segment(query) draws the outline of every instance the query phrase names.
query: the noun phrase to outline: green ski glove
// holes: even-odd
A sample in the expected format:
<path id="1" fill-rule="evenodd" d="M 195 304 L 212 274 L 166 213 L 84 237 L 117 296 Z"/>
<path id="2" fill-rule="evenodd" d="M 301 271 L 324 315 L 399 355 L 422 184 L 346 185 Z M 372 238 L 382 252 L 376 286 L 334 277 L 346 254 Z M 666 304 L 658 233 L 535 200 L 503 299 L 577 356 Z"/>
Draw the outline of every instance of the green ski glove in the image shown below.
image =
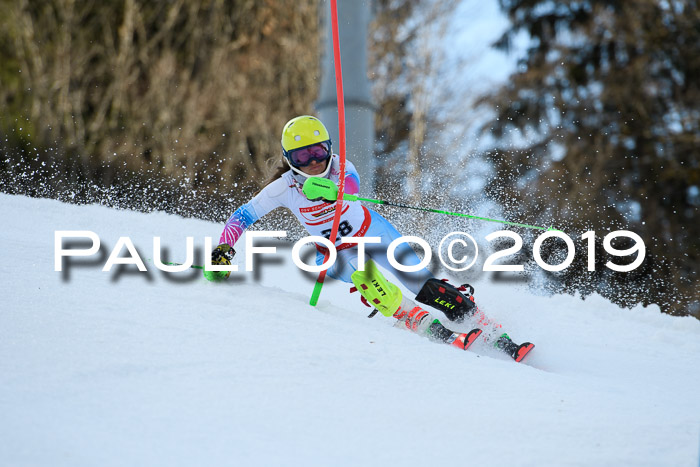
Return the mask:
<path id="1" fill-rule="evenodd" d="M 338 186 L 332 181 L 330 179 L 318 177 L 309 177 L 305 182 L 302 189 L 303 194 L 310 200 L 313 201 L 324 200 L 330 202 L 336 201 L 338 196 Z"/>
<path id="2" fill-rule="evenodd" d="M 225 243 L 219 245 L 212 251 L 211 260 L 212 265 L 230 265 L 233 258 L 236 252 L 231 246 Z M 205 269 L 203 272 L 204 277 L 208 280 L 213 282 L 217 282 L 225 280 L 230 276 L 230 271 L 209 271 Z"/>

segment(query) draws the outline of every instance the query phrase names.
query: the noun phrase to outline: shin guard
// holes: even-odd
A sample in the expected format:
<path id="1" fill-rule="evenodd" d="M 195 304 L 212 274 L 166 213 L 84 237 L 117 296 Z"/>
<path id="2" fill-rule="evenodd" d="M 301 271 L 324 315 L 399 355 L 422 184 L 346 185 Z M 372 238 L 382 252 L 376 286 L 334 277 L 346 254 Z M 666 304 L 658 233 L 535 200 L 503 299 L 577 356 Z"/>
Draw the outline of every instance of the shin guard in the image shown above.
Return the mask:
<path id="1" fill-rule="evenodd" d="M 369 305 L 374 307 L 384 315 L 389 317 L 394 315 L 400 307 L 402 300 L 402 293 L 400 289 L 385 278 L 377 268 L 374 262 L 370 260 L 366 262 L 364 271 L 355 271 L 351 276 L 351 280 L 356 288 Z"/>
<path id="2" fill-rule="evenodd" d="M 431 306 L 443 312 L 448 319 L 452 321 L 459 322 L 463 321 L 466 317 L 473 315 L 476 310 L 476 306 L 471 295 L 467 297 L 457 288 L 446 282 L 434 278 L 427 280 L 415 299 L 419 302 Z"/>

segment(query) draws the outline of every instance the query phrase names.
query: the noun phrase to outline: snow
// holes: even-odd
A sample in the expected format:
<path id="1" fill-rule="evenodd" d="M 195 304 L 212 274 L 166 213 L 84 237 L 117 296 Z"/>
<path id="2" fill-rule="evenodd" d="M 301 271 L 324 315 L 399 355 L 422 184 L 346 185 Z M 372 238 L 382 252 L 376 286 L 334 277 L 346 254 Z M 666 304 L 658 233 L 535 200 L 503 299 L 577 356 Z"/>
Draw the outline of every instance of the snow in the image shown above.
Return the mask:
<path id="1" fill-rule="evenodd" d="M 527 364 L 517 364 L 480 342 L 464 353 L 393 327 L 391 318 L 365 318 L 368 311 L 346 285 L 329 280 L 315 309 L 307 304 L 314 281 L 289 262 L 291 244 L 279 248 L 278 259 L 258 264 L 260 274 L 239 272 L 223 285 L 205 282 L 197 272 L 165 274 L 146 261 L 149 273 L 139 273 L 133 265 L 103 273 L 101 269 L 120 236 L 130 236 L 144 260 L 151 258 L 153 237 L 160 236 L 173 261 L 185 257 L 185 237 L 192 236 L 200 250 L 207 235 L 217 241 L 222 225 L 155 212 L 147 214 L 0 194 L 2 261 L 3 299 L 0 320 L 0 465 L 16 466 L 205 465 L 509 465 L 639 465 L 698 466 L 700 436 L 700 321 L 661 314 L 656 307 L 621 309 L 596 295 L 583 301 L 571 296 L 535 297 L 523 286 L 482 279 L 475 283 L 477 303 L 515 338 L 538 344 Z M 56 230 L 91 230 L 100 236 L 103 249 L 98 257 L 72 259 L 66 273 L 54 272 L 54 234 Z M 243 272 L 244 251 L 239 248 L 236 260 Z"/>

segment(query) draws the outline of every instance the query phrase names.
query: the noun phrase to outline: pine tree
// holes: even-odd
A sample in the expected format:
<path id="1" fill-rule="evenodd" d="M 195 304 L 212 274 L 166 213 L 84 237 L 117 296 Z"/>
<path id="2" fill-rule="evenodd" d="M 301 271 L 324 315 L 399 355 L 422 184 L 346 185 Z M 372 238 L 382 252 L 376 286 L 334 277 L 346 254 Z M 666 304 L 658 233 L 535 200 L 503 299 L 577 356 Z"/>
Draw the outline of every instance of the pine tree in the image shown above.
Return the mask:
<path id="1" fill-rule="evenodd" d="M 499 0 L 512 23 L 496 46 L 507 50 L 522 31 L 530 36 L 530 44 L 509 84 L 489 99 L 497 108 L 496 118 L 486 126 L 500 142 L 490 155 L 499 175 L 490 186 L 491 194 L 507 204 L 514 216 L 568 227 L 567 231 L 581 233 L 590 229 L 603 233 L 623 227 L 643 236 L 649 255 L 644 267 L 632 274 L 610 274 L 601 263 L 595 276 L 585 272 L 585 268 L 570 268 L 560 283 L 570 291 L 595 284 L 583 293 L 598 291 L 624 305 L 655 302 L 668 312 L 700 314 L 697 271 L 700 267 L 700 224 L 698 217 L 700 178 L 700 8 L 696 0 L 597 0 L 581 1 Z"/>

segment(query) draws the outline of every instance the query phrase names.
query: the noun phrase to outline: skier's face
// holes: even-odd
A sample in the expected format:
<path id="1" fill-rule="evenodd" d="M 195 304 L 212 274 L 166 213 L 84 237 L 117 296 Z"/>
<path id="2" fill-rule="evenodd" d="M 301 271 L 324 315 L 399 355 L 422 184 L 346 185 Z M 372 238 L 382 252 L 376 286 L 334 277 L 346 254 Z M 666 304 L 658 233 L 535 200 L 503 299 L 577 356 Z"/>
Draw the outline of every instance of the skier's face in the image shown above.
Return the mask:
<path id="1" fill-rule="evenodd" d="M 326 159 L 325 161 L 320 162 L 316 160 L 312 160 L 307 166 L 299 168 L 304 172 L 309 175 L 313 176 L 322 174 L 326 170 L 327 165 L 330 161 L 330 159 Z"/>
<path id="2" fill-rule="evenodd" d="M 318 175 L 323 173 L 327 169 L 327 164 L 331 157 L 330 146 L 330 142 L 322 142 L 290 151 L 285 153 L 289 163 L 294 167 L 309 175 Z"/>

